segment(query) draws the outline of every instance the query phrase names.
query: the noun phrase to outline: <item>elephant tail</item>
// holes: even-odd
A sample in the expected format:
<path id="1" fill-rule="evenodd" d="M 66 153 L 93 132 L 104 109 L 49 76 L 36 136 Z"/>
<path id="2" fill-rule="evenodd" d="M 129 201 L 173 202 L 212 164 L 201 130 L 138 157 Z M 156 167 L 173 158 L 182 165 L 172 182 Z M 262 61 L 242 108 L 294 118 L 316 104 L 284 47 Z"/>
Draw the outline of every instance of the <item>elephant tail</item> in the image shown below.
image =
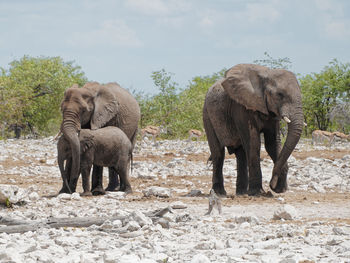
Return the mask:
<path id="1" fill-rule="evenodd" d="M 209 168 L 212 164 L 212 155 L 210 155 L 207 161 L 207 165 L 209 165 Z"/>
<path id="2" fill-rule="evenodd" d="M 131 172 L 130 170 L 130 175 L 132 175 L 133 171 L 133 154 L 131 151 L 130 158 L 130 166 Z"/>

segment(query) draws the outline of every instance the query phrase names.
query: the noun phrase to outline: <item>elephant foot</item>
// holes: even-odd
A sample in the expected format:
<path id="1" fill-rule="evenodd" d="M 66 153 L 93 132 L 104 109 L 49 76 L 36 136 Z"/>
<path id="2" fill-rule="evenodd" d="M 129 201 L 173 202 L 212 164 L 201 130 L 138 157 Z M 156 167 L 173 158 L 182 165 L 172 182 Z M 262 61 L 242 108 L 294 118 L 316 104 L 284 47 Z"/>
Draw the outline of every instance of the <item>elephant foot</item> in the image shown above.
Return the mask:
<path id="1" fill-rule="evenodd" d="M 237 187 L 236 191 L 236 195 L 238 196 L 240 195 L 244 195 L 248 194 L 248 191 L 245 189 L 238 189 Z"/>
<path id="2" fill-rule="evenodd" d="M 110 185 L 109 184 L 105 190 L 106 191 L 111 191 L 112 192 L 119 191 L 119 188 L 121 187 L 117 186 L 111 185 L 113 186 Z"/>
<path id="3" fill-rule="evenodd" d="M 66 193 L 71 194 L 71 193 L 67 187 L 62 187 L 58 194 Z"/>
<path id="4" fill-rule="evenodd" d="M 218 195 L 222 196 L 226 196 L 227 194 L 225 190 L 223 185 L 221 184 L 214 184 L 212 188 L 213 190 L 214 188 L 215 193 Z"/>
<path id="5" fill-rule="evenodd" d="M 100 186 L 97 187 L 91 191 L 93 193 L 91 194 L 95 196 L 100 195 L 105 195 L 105 190 Z"/>
<path id="6" fill-rule="evenodd" d="M 264 188 L 260 187 L 258 188 L 249 188 L 248 193 L 249 196 L 265 196 L 266 194 L 266 192 L 262 189 Z"/>
<path id="7" fill-rule="evenodd" d="M 271 182 L 273 181 L 271 180 L 270 184 L 270 188 L 276 193 L 282 193 L 286 192 L 286 191 L 288 188 L 287 181 L 283 179 L 282 179 L 279 178 L 276 185 L 275 183 L 275 187 L 272 186 L 274 186 Z"/>
<path id="8" fill-rule="evenodd" d="M 118 191 L 125 192 L 127 194 L 128 194 L 132 193 L 132 189 L 131 186 L 121 186 Z"/>
<path id="9" fill-rule="evenodd" d="M 92 196 L 92 192 L 90 191 L 84 191 L 84 192 L 79 195 L 81 196 Z"/>

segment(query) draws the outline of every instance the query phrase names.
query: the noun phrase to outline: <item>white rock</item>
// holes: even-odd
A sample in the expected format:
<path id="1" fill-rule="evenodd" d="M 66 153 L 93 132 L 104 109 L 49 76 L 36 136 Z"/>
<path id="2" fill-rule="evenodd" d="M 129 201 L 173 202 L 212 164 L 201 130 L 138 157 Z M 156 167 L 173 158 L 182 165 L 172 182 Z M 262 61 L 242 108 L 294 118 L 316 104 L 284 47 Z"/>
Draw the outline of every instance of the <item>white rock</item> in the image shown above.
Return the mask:
<path id="1" fill-rule="evenodd" d="M 157 224 L 161 225 L 163 229 L 164 228 L 169 229 L 170 226 L 169 221 L 164 218 L 160 218 L 157 222 Z"/>
<path id="2" fill-rule="evenodd" d="M 144 196 L 148 197 L 149 196 L 155 196 L 160 197 L 167 198 L 171 197 L 171 191 L 170 189 L 156 186 L 152 186 L 142 191 L 144 195 Z"/>
<path id="3" fill-rule="evenodd" d="M 126 193 L 121 191 L 115 191 L 111 192 L 107 191 L 105 196 L 106 198 L 117 199 L 122 199 L 126 197 Z"/>
<path id="4" fill-rule="evenodd" d="M 38 193 L 37 192 L 33 192 L 29 194 L 29 199 L 32 201 L 36 201 L 40 199 L 40 197 Z"/>
<path id="5" fill-rule="evenodd" d="M 280 220 L 280 219 L 289 220 L 294 220 L 296 219 L 298 215 L 297 210 L 292 206 L 287 204 L 281 207 L 277 210 L 274 213 L 273 219 Z"/>
<path id="6" fill-rule="evenodd" d="M 334 227 L 332 230 L 334 234 L 339 235 L 347 235 L 347 230 L 346 232 L 343 228 L 339 227 Z"/>
<path id="7" fill-rule="evenodd" d="M 153 224 L 152 219 L 144 215 L 141 211 L 137 210 L 131 213 L 131 217 L 142 227 L 146 225 L 150 225 Z"/>
<path id="8" fill-rule="evenodd" d="M 119 228 L 123 226 L 123 224 L 121 220 L 114 220 L 112 223 L 113 227 L 115 228 Z"/>
<path id="9" fill-rule="evenodd" d="M 257 217 L 253 216 L 237 216 L 239 217 L 235 217 L 235 222 L 238 224 L 242 224 L 243 222 L 247 222 L 253 225 L 255 225 L 259 224 L 259 219 Z"/>
<path id="10" fill-rule="evenodd" d="M 75 192 L 73 194 L 72 192 L 71 199 L 72 200 L 76 200 L 77 201 L 82 199 L 82 198 L 79 193 Z"/>
<path id="11" fill-rule="evenodd" d="M 198 254 L 196 255 L 192 258 L 191 263 L 209 263 L 211 262 L 209 258 L 206 255 L 202 254 Z"/>
<path id="12" fill-rule="evenodd" d="M 139 230 L 141 228 L 139 224 L 135 221 L 129 221 L 126 226 L 126 228 L 127 230 L 132 232 L 135 231 Z"/>
<path id="13" fill-rule="evenodd" d="M 60 202 L 61 201 L 71 200 L 71 194 L 66 193 L 62 193 L 58 195 L 57 198 Z"/>
<path id="14" fill-rule="evenodd" d="M 187 205 L 180 201 L 177 201 L 170 204 L 171 208 L 176 209 L 186 209 L 187 207 Z"/>
<path id="15" fill-rule="evenodd" d="M 28 197 L 29 193 L 23 189 L 15 185 L 12 185 L 0 184 L 0 203 L 2 204 L 6 204 L 7 199 L 11 204 L 15 204 L 22 201 L 26 201 L 24 200 L 29 198 Z"/>

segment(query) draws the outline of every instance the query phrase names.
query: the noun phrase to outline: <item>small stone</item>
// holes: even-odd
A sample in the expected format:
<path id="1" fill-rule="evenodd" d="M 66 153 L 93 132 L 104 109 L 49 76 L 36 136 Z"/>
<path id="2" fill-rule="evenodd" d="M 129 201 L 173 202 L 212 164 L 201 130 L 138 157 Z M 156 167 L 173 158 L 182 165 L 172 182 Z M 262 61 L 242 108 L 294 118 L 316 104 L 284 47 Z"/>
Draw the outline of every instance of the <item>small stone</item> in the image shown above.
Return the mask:
<path id="1" fill-rule="evenodd" d="M 160 187 L 154 186 L 148 188 L 144 190 L 143 189 L 143 193 L 145 197 L 154 196 L 165 198 L 167 198 L 171 197 L 171 190 L 167 188 Z"/>
<path id="2" fill-rule="evenodd" d="M 113 227 L 115 228 L 119 228 L 123 226 L 123 224 L 121 220 L 114 220 L 112 223 Z"/>
<path id="3" fill-rule="evenodd" d="M 177 209 L 186 209 L 187 207 L 187 205 L 180 201 L 176 201 L 178 202 L 175 202 L 170 205 L 172 207 L 170 208 Z"/>
<path id="4" fill-rule="evenodd" d="M 131 213 L 131 217 L 142 227 L 145 225 L 151 225 L 153 223 L 151 218 L 148 217 L 144 215 L 141 211 L 137 210 L 138 211 L 134 211 Z"/>
<path id="5" fill-rule="evenodd" d="M 79 193 L 75 192 L 73 194 L 72 192 L 71 198 L 72 200 L 76 200 L 77 201 L 82 199 L 82 198 Z"/>
<path id="6" fill-rule="evenodd" d="M 162 228 L 169 229 L 169 221 L 163 218 L 161 218 L 157 221 L 157 225 L 158 224 L 162 226 Z"/>
<path id="7" fill-rule="evenodd" d="M 66 193 L 62 193 L 58 195 L 57 198 L 60 202 L 61 201 L 71 200 L 71 194 Z"/>
<path id="8" fill-rule="evenodd" d="M 139 224 L 135 221 L 129 221 L 127 225 L 126 224 L 126 228 L 127 230 L 133 232 L 131 231 L 136 231 L 140 229 L 141 228 Z"/>
<path id="9" fill-rule="evenodd" d="M 211 262 L 207 256 L 203 254 L 198 254 L 194 256 L 190 262 L 193 263 L 209 263 Z"/>
<path id="10" fill-rule="evenodd" d="M 274 214 L 273 219 L 278 220 L 282 219 L 285 220 L 293 220 L 297 218 L 297 213 L 296 209 L 292 206 L 287 204 L 282 207 L 279 208 Z"/>
<path id="11" fill-rule="evenodd" d="M 334 234 L 339 235 L 347 235 L 346 231 L 342 228 L 338 227 L 335 227 L 331 230 L 333 230 Z"/>
<path id="12" fill-rule="evenodd" d="M 192 197 L 201 196 L 202 195 L 202 191 L 200 190 L 194 189 L 190 191 L 187 195 L 187 196 Z"/>
<path id="13" fill-rule="evenodd" d="M 235 217 L 235 221 L 237 224 L 241 224 L 245 222 L 247 222 L 253 225 L 258 225 L 259 223 L 259 221 L 257 217 L 253 216 L 238 216 L 240 217 Z"/>
<path id="14" fill-rule="evenodd" d="M 37 192 L 33 192 L 29 194 L 29 199 L 32 201 L 36 201 L 40 199 L 40 197 L 38 193 Z"/>
<path id="15" fill-rule="evenodd" d="M 192 218 L 190 214 L 189 213 L 185 213 L 183 214 L 177 215 L 175 220 L 177 223 L 180 222 L 187 222 L 192 220 Z"/>

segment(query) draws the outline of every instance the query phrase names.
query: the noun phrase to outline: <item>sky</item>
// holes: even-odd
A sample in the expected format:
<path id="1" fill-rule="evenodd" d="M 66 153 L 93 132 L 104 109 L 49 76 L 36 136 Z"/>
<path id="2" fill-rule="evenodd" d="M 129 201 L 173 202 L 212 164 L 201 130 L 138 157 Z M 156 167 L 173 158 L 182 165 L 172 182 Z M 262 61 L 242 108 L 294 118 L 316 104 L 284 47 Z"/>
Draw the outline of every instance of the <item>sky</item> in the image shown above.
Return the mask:
<path id="1" fill-rule="evenodd" d="M 274 58 L 288 57 L 292 63 L 291 71 L 303 75 L 315 72 L 320 72 L 334 57 L 343 63 L 350 62 L 350 1 L 346 0 L 98 0 L 0 0 L 0 67 L 8 68 L 11 61 L 20 59 L 25 55 L 36 57 L 42 56 L 49 57 L 61 56 L 65 61 L 74 61 L 74 65 L 80 66 L 89 80 L 103 83 L 117 82 L 124 88 L 155 95 L 158 91 L 151 78 L 152 72 L 164 69 L 169 72 L 173 73 L 172 80 L 178 83 L 180 88 L 186 88 L 193 77 L 210 75 L 223 69 L 227 69 L 239 63 L 251 63 L 255 60 L 265 59 L 264 51 Z"/>

